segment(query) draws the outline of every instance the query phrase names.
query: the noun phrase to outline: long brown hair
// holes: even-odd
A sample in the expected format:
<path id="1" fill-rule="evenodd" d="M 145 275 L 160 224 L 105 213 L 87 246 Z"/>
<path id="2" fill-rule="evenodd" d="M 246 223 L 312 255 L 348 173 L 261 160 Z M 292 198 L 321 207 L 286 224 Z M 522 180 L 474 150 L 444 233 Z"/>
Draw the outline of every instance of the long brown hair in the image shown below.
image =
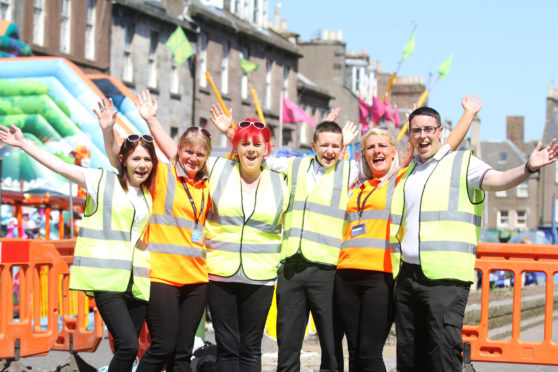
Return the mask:
<path id="1" fill-rule="evenodd" d="M 153 186 L 158 163 L 158 160 L 153 142 L 147 142 L 141 137 L 136 141 L 132 142 L 126 139 L 123 142 L 120 148 L 119 157 L 118 173 L 118 178 L 121 185 L 124 190 L 127 191 L 129 179 L 125 164 L 128 158 L 140 144 L 147 151 L 151 159 L 153 166 L 151 172 L 145 181 L 141 185 L 151 191 Z"/>

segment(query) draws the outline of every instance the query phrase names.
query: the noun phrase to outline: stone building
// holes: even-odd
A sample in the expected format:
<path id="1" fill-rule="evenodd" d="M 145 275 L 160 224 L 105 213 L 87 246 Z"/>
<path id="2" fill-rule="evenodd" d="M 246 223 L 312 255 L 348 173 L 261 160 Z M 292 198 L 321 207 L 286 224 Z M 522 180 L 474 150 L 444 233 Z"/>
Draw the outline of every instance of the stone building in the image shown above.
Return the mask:
<path id="1" fill-rule="evenodd" d="M 550 228 L 552 219 L 552 199 L 554 195 L 558 199 L 558 165 L 555 163 L 544 168 L 540 172 L 540 180 L 539 189 L 541 209 L 539 222 L 541 227 L 546 229 Z M 542 140 L 544 145 L 548 144 L 554 138 L 558 138 L 558 88 L 551 85 L 546 102 L 546 121 Z M 556 215 L 553 217 L 558 220 Z"/>
<path id="2" fill-rule="evenodd" d="M 481 226 L 490 230 L 506 230 L 519 231 L 536 230 L 539 225 L 539 212 L 540 208 L 538 187 L 540 178 L 538 173 L 534 173 L 524 182 L 516 187 L 505 191 L 491 192 L 486 192 L 485 207 Z M 528 154 L 532 151 L 534 144 L 524 142 L 523 134 L 524 128 L 524 118 L 520 116 L 507 116 L 506 121 L 506 141 L 498 141 L 481 142 L 479 147 L 477 143 L 478 137 L 474 134 L 471 145 L 475 148 L 480 148 L 480 158 L 496 170 L 503 171 L 520 166 L 526 163 Z M 476 127 L 480 125 L 480 121 L 475 121 L 472 134 L 479 132 Z"/>
<path id="3" fill-rule="evenodd" d="M 111 1 L 105 0 L 85 0 L 81 1 L 63 0 L 59 1 L 39 0 L 2 0 L 0 4 L 0 18 L 13 21 L 18 27 L 21 41 L 29 45 L 34 55 L 41 56 L 53 56 L 64 57 L 76 64 L 86 73 L 109 73 L 110 44 L 109 40 L 111 21 Z"/>
<path id="4" fill-rule="evenodd" d="M 194 96 L 195 54 L 180 66 L 176 64 L 170 50 L 166 45 L 167 40 L 177 27 L 181 27 L 191 44 L 195 48 L 198 32 L 195 24 L 184 19 L 181 14 L 181 10 L 177 5 L 178 1 L 166 1 L 162 2 L 131 0 L 113 0 L 112 25 L 110 36 L 110 74 L 124 82 L 132 91 L 139 93 L 148 88 L 159 104 L 158 119 L 172 137 L 176 137 L 193 124 L 195 115 Z"/>
<path id="5" fill-rule="evenodd" d="M 216 97 L 204 74 L 209 72 L 227 107 L 233 109 L 233 119 L 238 122 L 246 117 L 258 117 L 251 90 L 255 90 L 266 121 L 273 133 L 274 141 L 278 140 L 279 121 L 282 95 L 296 102 L 297 88 L 298 59 L 302 56 L 298 47 L 287 40 L 274 30 L 268 27 L 267 12 L 267 1 L 248 0 L 244 1 L 203 1 L 193 0 L 188 3 L 184 13 L 198 24 L 200 32 L 197 44 L 198 52 L 196 61 L 194 117 L 193 123 L 209 129 L 215 145 L 227 146 L 227 140 L 209 122 L 209 111 L 212 104 L 217 104 Z M 287 124 L 283 126 L 284 145 L 294 147 L 299 143 L 299 124 Z M 240 64 L 241 57 L 260 66 L 257 70 L 243 75 Z"/>

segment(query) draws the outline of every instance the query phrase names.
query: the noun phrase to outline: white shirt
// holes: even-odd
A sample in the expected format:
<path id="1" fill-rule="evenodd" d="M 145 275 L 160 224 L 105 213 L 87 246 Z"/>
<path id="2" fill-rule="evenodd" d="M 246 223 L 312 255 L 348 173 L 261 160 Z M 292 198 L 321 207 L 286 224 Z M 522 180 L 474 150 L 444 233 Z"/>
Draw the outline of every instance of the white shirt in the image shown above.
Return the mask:
<path id="1" fill-rule="evenodd" d="M 417 164 L 407 179 L 404 190 L 405 203 L 404 228 L 404 235 L 401 244 L 402 255 L 405 262 L 413 264 L 420 264 L 419 255 L 419 223 L 420 207 L 423 190 L 426 182 L 440 160 L 451 151 L 450 145 L 445 145 L 430 159 L 423 163 L 417 154 L 414 159 Z M 467 177 L 467 182 L 469 186 L 477 189 L 481 189 L 482 180 L 487 172 L 493 168 L 475 156 L 471 156 Z"/>
<path id="2" fill-rule="evenodd" d="M 149 222 L 149 211 L 148 206 L 139 187 L 133 187 L 129 186 L 126 194 L 127 198 L 131 203 L 135 210 L 134 220 L 132 225 L 131 238 L 130 242 L 132 246 L 135 246 L 146 226 Z M 97 205 L 97 195 L 99 182 L 102 174 L 100 169 L 83 168 L 86 185 L 86 191 L 90 197 L 93 204 L 93 208 L 96 209 Z"/>

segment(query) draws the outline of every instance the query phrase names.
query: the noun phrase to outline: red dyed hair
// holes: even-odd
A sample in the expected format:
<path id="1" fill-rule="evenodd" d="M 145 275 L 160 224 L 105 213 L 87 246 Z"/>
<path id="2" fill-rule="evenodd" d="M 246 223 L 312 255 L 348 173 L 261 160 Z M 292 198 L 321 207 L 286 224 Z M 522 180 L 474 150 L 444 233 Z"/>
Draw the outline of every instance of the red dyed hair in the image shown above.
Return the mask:
<path id="1" fill-rule="evenodd" d="M 271 151 L 272 146 L 271 143 L 271 132 L 267 123 L 264 129 L 259 129 L 252 125 L 246 128 L 241 128 L 237 125 L 232 141 L 233 148 L 232 153 L 236 155 L 237 153 L 236 149 L 239 143 L 243 141 L 251 139 L 253 143 L 254 142 L 259 140 L 259 136 L 261 135 L 266 146 L 267 150 L 264 156 L 268 156 Z M 257 118 L 246 118 L 242 121 L 255 122 L 261 121 Z"/>

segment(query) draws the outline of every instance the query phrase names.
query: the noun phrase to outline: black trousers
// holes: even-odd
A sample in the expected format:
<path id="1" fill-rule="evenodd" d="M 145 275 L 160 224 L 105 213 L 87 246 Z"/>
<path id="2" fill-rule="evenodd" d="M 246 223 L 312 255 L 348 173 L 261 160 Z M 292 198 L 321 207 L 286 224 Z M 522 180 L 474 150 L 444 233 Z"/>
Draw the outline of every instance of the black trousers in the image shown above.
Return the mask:
<path id="1" fill-rule="evenodd" d="M 335 309 L 333 298 L 336 267 L 310 263 L 300 255 L 295 255 L 285 262 L 280 268 L 278 274 L 277 297 L 278 316 L 277 320 L 278 354 L 278 366 L 277 371 L 300 371 L 300 354 L 302 347 L 306 325 L 311 310 L 316 327 L 321 347 L 321 360 L 320 371 L 334 371 L 343 370 L 342 365 L 343 361 L 342 340 L 343 335 L 341 322 Z"/>
<path id="2" fill-rule="evenodd" d="M 261 343 L 268 313 L 272 300 L 274 287 L 272 286 L 210 281 L 208 300 L 214 328 L 217 347 L 217 372 L 261 372 Z"/>
<path id="3" fill-rule="evenodd" d="M 163 283 L 151 282 L 151 294 L 147 314 L 147 322 L 151 340 L 150 346 L 142 358 L 137 370 L 139 372 L 147 371 L 160 372 L 166 364 L 166 371 L 190 371 L 190 361 L 196 332 L 206 306 L 208 283 L 202 283 L 190 284 L 179 287 Z"/>
<path id="4" fill-rule="evenodd" d="M 124 293 L 100 291 L 94 293 L 95 302 L 101 316 L 114 340 L 114 354 L 109 366 L 108 372 L 132 371 L 132 367 L 137 355 L 139 346 L 138 339 L 145 318 L 147 307 L 147 302 L 139 300 L 133 297 L 129 291 Z"/>
<path id="5" fill-rule="evenodd" d="M 397 371 L 425 371 L 442 372 L 461 371 L 463 345 L 461 333 L 464 313 L 470 287 L 470 283 L 461 282 L 456 280 L 431 280 L 425 277 L 420 266 L 403 263 L 396 281 L 395 294 L 397 346 Z"/>
<path id="6" fill-rule="evenodd" d="M 392 273 L 368 270 L 348 269 L 340 269 L 336 271 L 335 284 L 335 298 L 342 320 L 347 340 L 349 355 L 349 371 L 387 371 L 382 357 L 383 348 L 393 322 L 393 296 L 394 282 Z"/>

